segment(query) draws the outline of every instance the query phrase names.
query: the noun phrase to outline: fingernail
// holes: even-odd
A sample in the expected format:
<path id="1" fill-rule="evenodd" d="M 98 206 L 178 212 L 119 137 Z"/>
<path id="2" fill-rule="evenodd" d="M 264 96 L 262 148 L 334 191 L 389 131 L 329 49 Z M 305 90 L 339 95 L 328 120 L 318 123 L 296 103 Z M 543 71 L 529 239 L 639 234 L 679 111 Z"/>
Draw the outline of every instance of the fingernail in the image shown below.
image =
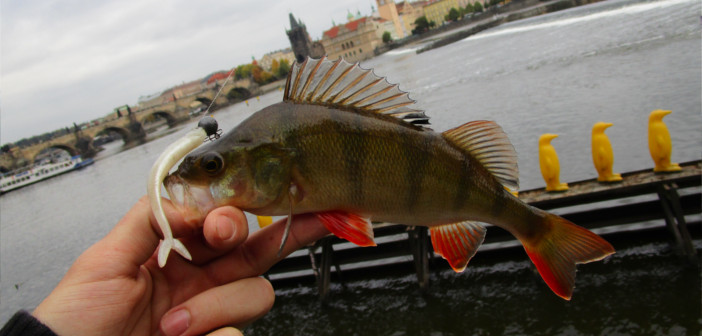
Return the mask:
<path id="1" fill-rule="evenodd" d="M 161 328 L 163 333 L 167 336 L 173 336 L 182 335 L 188 328 L 190 324 L 190 315 L 188 309 L 181 309 L 174 312 L 168 314 L 162 319 L 161 324 Z"/>
<path id="2" fill-rule="evenodd" d="M 217 221 L 216 229 L 218 237 L 222 240 L 227 240 L 231 238 L 234 234 L 234 223 L 229 217 L 221 216 Z"/>

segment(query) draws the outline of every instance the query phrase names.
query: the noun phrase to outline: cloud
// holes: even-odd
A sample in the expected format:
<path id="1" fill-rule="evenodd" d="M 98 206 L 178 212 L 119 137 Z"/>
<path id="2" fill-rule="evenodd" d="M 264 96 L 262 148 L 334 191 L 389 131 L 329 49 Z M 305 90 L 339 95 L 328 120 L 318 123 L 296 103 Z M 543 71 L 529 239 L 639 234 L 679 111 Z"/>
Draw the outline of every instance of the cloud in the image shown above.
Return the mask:
<path id="1" fill-rule="evenodd" d="M 347 10 L 370 14 L 370 4 L 352 0 L 333 2 L 318 0 L 303 0 L 292 5 L 284 1 L 241 0 L 226 2 L 210 0 L 202 1 L 179 0 L 166 2 L 158 0 L 119 1 L 64 0 L 35 2 L 3 1 L 1 13 L 2 45 L 0 92 L 0 143 L 6 143 L 110 114 L 114 107 L 135 103 L 139 96 L 162 91 L 180 83 L 197 79 L 215 71 L 228 69 L 251 61 L 252 56 L 259 58 L 267 52 L 288 47 L 289 43 L 285 31 L 289 27 L 288 12 L 305 22 L 312 39 L 320 38 L 323 31 L 330 28 L 332 19 L 339 23 L 344 22 Z"/>

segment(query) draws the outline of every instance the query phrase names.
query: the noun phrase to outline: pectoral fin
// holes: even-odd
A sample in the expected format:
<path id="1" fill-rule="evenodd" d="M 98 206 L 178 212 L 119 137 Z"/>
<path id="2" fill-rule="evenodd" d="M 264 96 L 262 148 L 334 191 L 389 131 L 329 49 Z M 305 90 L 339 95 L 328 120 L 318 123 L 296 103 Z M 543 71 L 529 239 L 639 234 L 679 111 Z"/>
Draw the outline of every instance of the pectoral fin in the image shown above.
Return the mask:
<path id="1" fill-rule="evenodd" d="M 465 269 L 470 259 L 473 257 L 484 240 L 486 233 L 486 229 L 481 223 L 469 221 L 462 222 L 433 227 L 430 230 L 431 239 L 434 250 L 445 259 L 449 262 L 454 271 L 461 272 Z"/>
<path id="2" fill-rule="evenodd" d="M 316 215 L 327 229 L 336 236 L 347 240 L 360 246 L 375 246 L 373 230 L 369 220 L 358 215 L 342 211 L 330 211 L 328 212 L 324 212 L 316 213 Z"/>

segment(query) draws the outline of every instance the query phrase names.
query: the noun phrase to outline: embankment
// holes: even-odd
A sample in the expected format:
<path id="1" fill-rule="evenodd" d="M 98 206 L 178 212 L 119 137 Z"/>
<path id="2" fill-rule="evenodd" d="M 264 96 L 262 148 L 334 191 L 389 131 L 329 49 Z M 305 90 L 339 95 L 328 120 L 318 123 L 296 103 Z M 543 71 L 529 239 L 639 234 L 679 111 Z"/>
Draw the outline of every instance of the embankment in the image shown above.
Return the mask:
<path id="1" fill-rule="evenodd" d="M 504 23 L 515 21 L 557 11 L 601 1 L 602 0 L 557 0 L 544 2 L 536 0 L 527 0 L 521 1 L 515 0 L 506 5 L 499 7 L 491 7 L 486 11 L 465 19 L 449 24 L 416 37 L 411 38 L 404 41 L 387 46 L 384 50 L 377 50 L 381 53 L 402 46 L 439 35 L 443 35 L 433 42 L 418 50 L 417 54 L 453 43 L 485 30 L 496 27 Z M 456 31 L 449 34 L 450 31 Z"/>

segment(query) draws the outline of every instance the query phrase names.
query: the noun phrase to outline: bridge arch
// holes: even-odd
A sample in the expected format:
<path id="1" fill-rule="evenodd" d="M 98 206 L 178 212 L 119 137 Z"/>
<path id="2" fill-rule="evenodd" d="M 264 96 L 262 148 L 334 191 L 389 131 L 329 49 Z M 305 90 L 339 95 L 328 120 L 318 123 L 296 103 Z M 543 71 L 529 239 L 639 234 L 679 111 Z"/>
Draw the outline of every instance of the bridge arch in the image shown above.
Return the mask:
<path id="1" fill-rule="evenodd" d="M 94 142 L 99 136 L 106 136 L 113 132 L 119 134 L 125 144 L 126 144 L 130 141 L 132 136 L 128 130 L 124 128 L 115 126 L 108 126 L 110 127 L 106 127 L 97 133 L 96 133 L 94 138 L 93 139 Z M 100 145 L 102 144 L 97 144 Z"/>
<path id="2" fill-rule="evenodd" d="M 43 154 L 49 150 L 56 149 L 64 150 L 64 151 L 68 152 L 71 157 L 81 154 L 79 150 L 72 146 L 65 144 L 54 144 L 48 146 L 41 150 L 36 153 L 32 159 L 32 162 L 37 162 L 37 159 L 41 157 Z"/>
<path id="3" fill-rule="evenodd" d="M 174 127 L 177 123 L 177 118 L 170 112 L 162 110 L 158 110 L 151 113 L 144 117 L 141 121 L 144 126 L 148 122 L 153 122 L 160 118 L 165 119 L 169 127 Z"/>
<path id="4" fill-rule="evenodd" d="M 204 105 L 208 107 L 212 104 L 212 100 L 210 98 L 206 97 L 198 97 L 194 100 L 201 102 Z"/>
<path id="5" fill-rule="evenodd" d="M 240 100 L 245 100 L 251 97 L 252 95 L 251 91 L 245 88 L 241 87 L 233 87 L 232 89 L 227 92 L 226 96 L 231 99 Z"/>

